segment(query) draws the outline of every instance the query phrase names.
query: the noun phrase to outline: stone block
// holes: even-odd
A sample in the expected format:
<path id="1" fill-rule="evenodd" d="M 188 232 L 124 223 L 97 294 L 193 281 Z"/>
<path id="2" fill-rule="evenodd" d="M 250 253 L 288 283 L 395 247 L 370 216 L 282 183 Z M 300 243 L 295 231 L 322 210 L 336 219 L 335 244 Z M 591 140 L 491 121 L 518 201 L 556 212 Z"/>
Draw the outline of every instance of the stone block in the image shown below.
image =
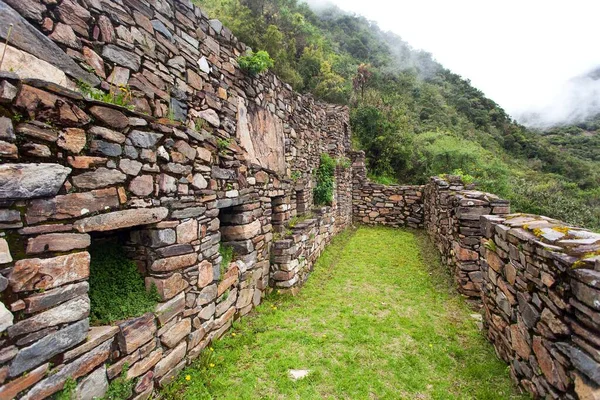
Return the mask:
<path id="1" fill-rule="evenodd" d="M 67 177 L 70 173 L 71 169 L 58 164 L 0 164 L 0 199 L 29 199 L 43 197 L 52 197 L 56 195 L 64 183 Z"/>
<path id="2" fill-rule="evenodd" d="M 26 259 L 17 261 L 9 276 L 9 282 L 12 289 L 15 292 L 54 288 L 69 283 L 88 278 L 89 274 L 90 255 L 86 252 L 82 252 L 45 259 Z"/>
<path id="3" fill-rule="evenodd" d="M 73 225 L 80 232 L 107 231 L 155 223 L 161 221 L 166 218 L 169 212 L 167 208 L 162 207 L 154 208 L 134 209 L 118 211 L 86 218 L 78 221 Z"/>
<path id="4" fill-rule="evenodd" d="M 157 330 L 153 313 L 148 313 L 140 317 L 129 320 L 118 325 L 120 330 L 117 336 L 117 341 L 121 350 L 124 354 L 130 354 L 144 344 L 153 339 L 155 331 Z"/>

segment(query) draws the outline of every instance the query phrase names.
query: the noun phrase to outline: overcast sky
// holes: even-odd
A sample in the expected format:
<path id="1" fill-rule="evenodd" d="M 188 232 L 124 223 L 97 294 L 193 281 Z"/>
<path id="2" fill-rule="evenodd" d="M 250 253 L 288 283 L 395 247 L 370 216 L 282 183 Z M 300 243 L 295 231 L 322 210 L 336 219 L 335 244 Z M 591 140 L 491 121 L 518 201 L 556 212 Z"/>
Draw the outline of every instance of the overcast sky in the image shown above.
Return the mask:
<path id="1" fill-rule="evenodd" d="M 432 53 L 435 59 L 446 67 L 468 79 L 478 88 L 513 115 L 522 111 L 536 109 L 549 105 L 567 80 L 600 65 L 600 0 L 507 0 L 501 1 L 479 0 L 412 0 L 408 1 L 370 0 L 331 0 L 342 9 L 358 13 L 377 22 L 382 29 L 393 31 L 414 47 Z"/>

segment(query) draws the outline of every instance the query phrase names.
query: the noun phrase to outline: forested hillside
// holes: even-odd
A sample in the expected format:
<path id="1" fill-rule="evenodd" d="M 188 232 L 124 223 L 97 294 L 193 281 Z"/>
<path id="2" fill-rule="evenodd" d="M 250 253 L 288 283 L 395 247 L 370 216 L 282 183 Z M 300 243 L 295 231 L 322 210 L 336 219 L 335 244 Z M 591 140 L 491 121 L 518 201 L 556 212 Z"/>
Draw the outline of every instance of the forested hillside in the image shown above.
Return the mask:
<path id="1" fill-rule="evenodd" d="M 466 80 L 446 69 L 426 53 L 414 50 L 398 36 L 381 31 L 376 24 L 362 17 L 348 14 L 336 8 L 321 9 L 318 14 L 296 0 L 196 0 L 211 17 L 218 18 L 234 31 L 238 38 L 256 50 L 266 50 L 274 60 L 274 72 L 300 92 L 312 92 L 316 97 L 331 102 L 348 104 L 351 108 L 352 126 L 356 147 L 365 150 L 373 179 L 387 183 L 424 183 L 430 175 L 459 174 L 478 183 L 480 188 L 496 193 L 511 200 L 516 211 L 537 213 L 559 218 L 574 224 L 600 229 L 600 177 L 598 120 L 590 122 L 590 127 L 559 128 L 543 133 L 530 131 L 516 123 L 496 104 Z"/>

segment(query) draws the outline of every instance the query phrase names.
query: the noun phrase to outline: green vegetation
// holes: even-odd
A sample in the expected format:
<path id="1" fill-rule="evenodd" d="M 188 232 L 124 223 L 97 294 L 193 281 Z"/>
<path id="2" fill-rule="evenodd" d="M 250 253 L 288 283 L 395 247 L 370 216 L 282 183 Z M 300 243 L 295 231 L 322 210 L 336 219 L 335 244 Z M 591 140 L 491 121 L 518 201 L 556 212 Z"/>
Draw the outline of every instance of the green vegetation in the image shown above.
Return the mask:
<path id="1" fill-rule="evenodd" d="M 334 182 L 336 162 L 332 157 L 325 153 L 322 153 L 320 159 L 320 164 L 316 172 L 316 185 L 314 189 L 314 201 L 315 205 L 331 205 L 333 200 Z"/>
<path id="2" fill-rule="evenodd" d="M 360 228 L 355 232 L 347 231 L 337 236 L 319 259 L 312 275 L 297 297 L 274 294 L 257 308 L 257 312 L 237 322 L 226 337 L 205 350 L 199 362 L 184 370 L 176 382 L 162 392 L 167 400 L 189 399 L 370 399 L 526 399 L 516 393 L 505 364 L 497 359 L 491 346 L 478 329 L 471 310 L 453 288 L 452 278 L 434 257 L 437 252 L 424 233 L 386 228 Z M 305 379 L 293 381 L 287 376 L 290 369 L 306 369 L 311 371 Z"/>
<path id="3" fill-rule="evenodd" d="M 55 400 L 71 400 L 75 399 L 75 392 L 77 387 L 77 383 L 76 382 L 72 377 L 68 377 L 65 382 L 63 387 L 55 396 Z"/>
<path id="4" fill-rule="evenodd" d="M 564 127 L 544 132 L 534 132 L 516 123 L 496 104 L 466 80 L 446 69 L 425 52 L 416 51 L 396 35 L 382 31 L 370 20 L 343 12 L 335 7 L 325 8 L 317 14 L 299 0 L 197 0 L 202 8 L 225 23 L 240 39 L 254 48 L 267 51 L 274 60 L 273 71 L 299 91 L 312 93 L 322 100 L 350 105 L 354 145 L 366 153 L 369 172 L 381 183 L 423 184 L 433 175 L 451 174 L 459 169 L 481 188 L 511 200 L 514 211 L 539 213 L 588 227 L 600 229 L 600 166 L 597 162 L 600 152 L 600 137 L 597 133 L 600 122 L 598 118 L 574 127 Z"/>
<path id="5" fill-rule="evenodd" d="M 126 256 L 124 250 L 118 242 L 114 241 L 97 241 L 90 249 L 91 258 L 90 269 L 90 292 L 91 310 L 90 315 L 91 323 L 96 325 L 109 324 L 115 321 L 140 316 L 147 312 L 153 311 L 156 303 L 161 300 L 154 285 L 150 291 L 146 290 L 143 277 L 138 271 L 136 264 Z"/>
<path id="6" fill-rule="evenodd" d="M 112 89 L 116 86 L 111 85 L 108 93 L 92 87 L 84 81 L 78 81 L 77 86 L 80 92 L 86 97 L 90 99 L 121 106 L 133 110 L 135 106 L 131 104 L 132 96 L 131 92 L 128 86 L 122 86 L 122 85 L 115 89 Z"/>
<path id="7" fill-rule="evenodd" d="M 133 390 L 135 382 L 133 379 L 127 380 L 127 373 L 130 366 L 126 363 L 123 367 L 121 374 L 119 377 L 110 382 L 108 389 L 102 400 L 121 400 L 130 398 L 133 393 Z"/>
<path id="8" fill-rule="evenodd" d="M 232 246 L 226 245 L 221 244 L 219 248 L 219 252 L 222 258 L 220 271 L 221 269 L 221 278 L 227 270 L 234 257 L 234 250 Z"/>
<path id="9" fill-rule="evenodd" d="M 274 66 L 274 62 L 266 51 L 262 50 L 255 53 L 251 51 L 246 55 L 239 57 L 237 61 L 240 67 L 252 75 L 256 75 L 268 70 Z"/>

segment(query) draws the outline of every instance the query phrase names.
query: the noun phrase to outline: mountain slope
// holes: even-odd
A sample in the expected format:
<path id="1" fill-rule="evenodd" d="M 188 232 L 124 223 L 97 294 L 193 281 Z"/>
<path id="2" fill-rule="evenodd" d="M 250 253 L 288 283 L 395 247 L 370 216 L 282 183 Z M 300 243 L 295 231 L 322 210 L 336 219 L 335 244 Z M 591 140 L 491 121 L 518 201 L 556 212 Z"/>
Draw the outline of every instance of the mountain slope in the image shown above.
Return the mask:
<path id="1" fill-rule="evenodd" d="M 543 214 L 588 227 L 600 228 L 600 170 L 596 159 L 574 140 L 561 141 L 565 136 L 561 132 L 544 136 L 515 123 L 499 106 L 466 80 L 446 69 L 425 52 L 414 50 L 397 35 L 381 31 L 376 24 L 360 16 L 348 14 L 334 7 L 320 9 L 318 14 L 295 0 L 202 0 L 197 3 L 212 16 L 228 25 L 240 39 L 254 48 L 268 51 L 275 61 L 274 71 L 297 90 L 312 93 L 323 100 L 350 105 L 355 146 L 365 150 L 372 178 L 384 182 L 423 183 L 432 175 L 448 173 L 461 174 L 465 179 L 476 181 L 482 189 L 494 192 L 511 200 L 515 210 Z"/>

